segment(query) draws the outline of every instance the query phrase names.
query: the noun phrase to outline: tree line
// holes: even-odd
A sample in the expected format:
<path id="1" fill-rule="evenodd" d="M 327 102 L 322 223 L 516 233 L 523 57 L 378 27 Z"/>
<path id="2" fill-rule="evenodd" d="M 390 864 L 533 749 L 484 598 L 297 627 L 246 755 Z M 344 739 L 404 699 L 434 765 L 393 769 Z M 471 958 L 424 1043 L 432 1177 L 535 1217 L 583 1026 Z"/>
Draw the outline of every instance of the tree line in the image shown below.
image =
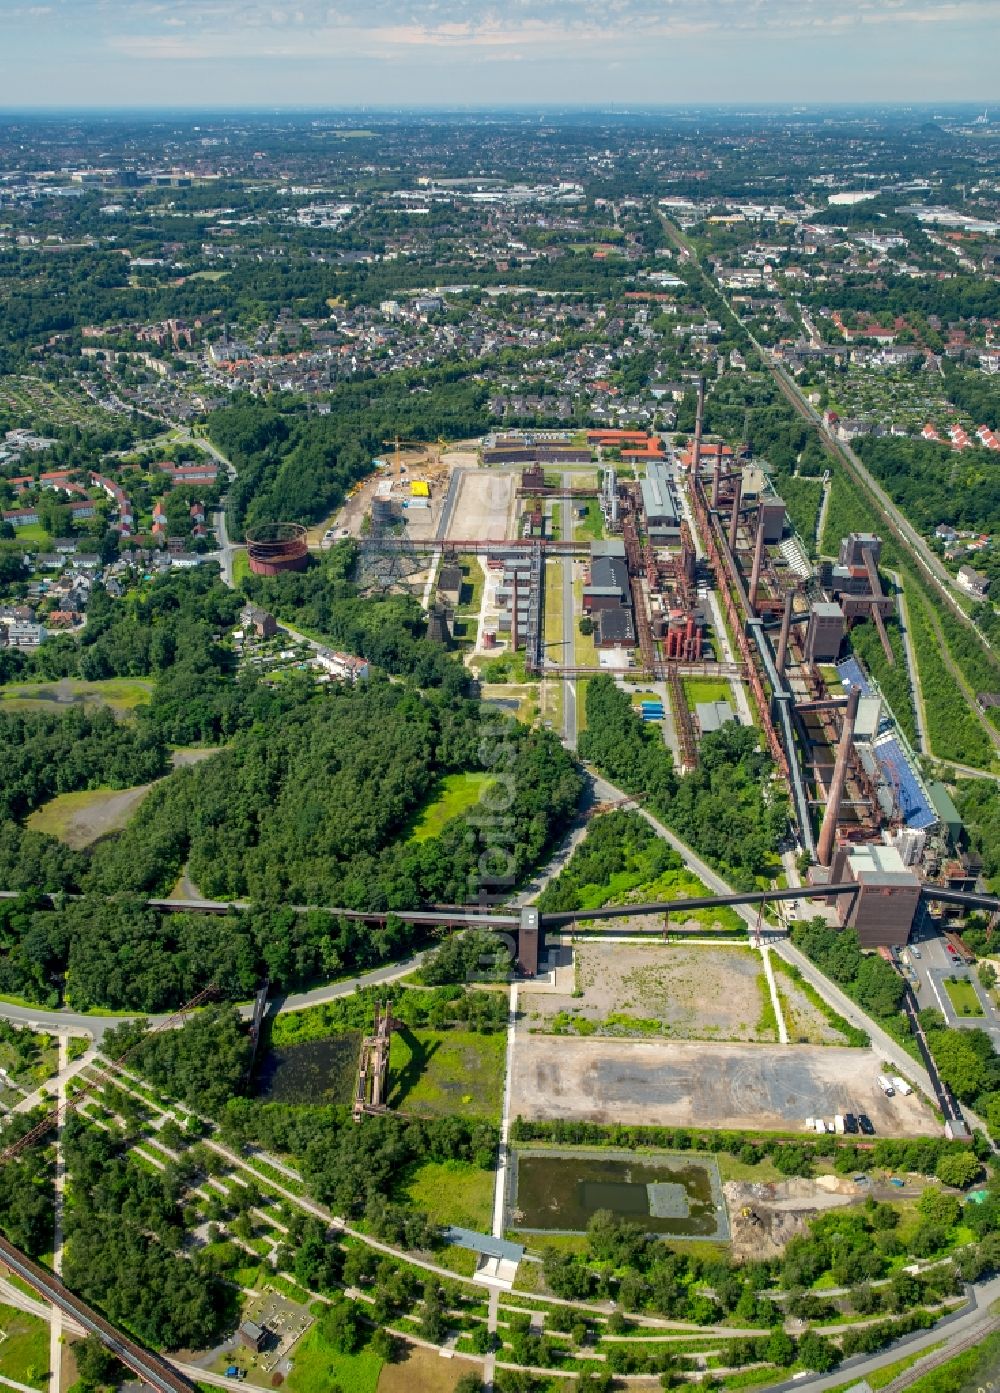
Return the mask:
<path id="1" fill-rule="evenodd" d="M 627 694 L 619 689 L 612 678 L 600 675 L 588 684 L 586 703 L 587 727 L 577 743 L 582 758 L 592 760 L 610 780 L 634 795 L 642 794 L 648 807 L 739 889 L 753 888 L 756 877 L 766 870 L 788 828 L 787 802 L 771 781 L 773 762 L 761 749 L 758 731 L 733 722 L 703 737 L 699 749 L 699 766 L 679 780 L 659 731 L 644 724 L 635 713 Z"/>

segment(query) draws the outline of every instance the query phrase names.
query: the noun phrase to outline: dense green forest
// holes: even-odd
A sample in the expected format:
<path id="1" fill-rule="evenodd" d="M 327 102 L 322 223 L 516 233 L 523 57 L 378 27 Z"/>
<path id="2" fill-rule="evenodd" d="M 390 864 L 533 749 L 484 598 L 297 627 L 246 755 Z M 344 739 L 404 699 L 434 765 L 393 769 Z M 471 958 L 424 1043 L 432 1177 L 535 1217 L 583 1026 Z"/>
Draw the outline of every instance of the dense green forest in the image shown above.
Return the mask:
<path id="1" fill-rule="evenodd" d="M 600 676 L 589 681 L 586 700 L 587 727 L 578 741 L 580 757 L 592 761 L 607 777 L 630 793 L 643 794 L 646 805 L 664 819 L 667 825 L 739 888 L 753 888 L 757 876 L 764 874 L 788 828 L 787 801 L 771 779 L 773 763 L 761 749 L 758 731 L 732 723 L 702 738 L 698 768 L 679 780 L 659 730 L 641 723 L 628 698 L 610 677 Z"/>
<path id="2" fill-rule="evenodd" d="M 479 861 L 493 841 L 488 821 L 499 811 L 487 786 L 480 816 L 473 812 L 448 824 L 437 839 L 408 842 L 408 827 L 445 774 L 482 768 L 480 749 L 494 719 L 477 705 L 375 678 L 357 687 L 312 688 L 273 725 L 244 730 L 213 760 L 175 773 L 156 787 L 120 838 L 97 849 L 89 884 L 107 892 L 163 889 L 171 884 L 186 860 L 195 883 L 210 896 L 373 909 L 410 907 L 429 901 L 464 903 L 478 893 Z M 551 734 L 529 731 L 512 721 L 503 723 L 505 800 L 511 885 L 535 864 L 576 807 L 582 783 L 571 758 Z"/>
<path id="3" fill-rule="evenodd" d="M 919 1019 L 939 1073 L 958 1101 L 971 1107 L 987 1125 L 995 1141 L 1000 1136 L 1000 1060 L 989 1034 L 981 1028 L 961 1029 L 948 1027 L 942 1014 L 932 1007 L 919 1012 Z"/>
<path id="4" fill-rule="evenodd" d="M 955 800 L 972 847 L 982 859 L 984 875 L 993 890 L 1000 889 L 1000 788 L 990 780 L 972 779 L 958 783 Z"/>
<path id="5" fill-rule="evenodd" d="M 948 524 L 959 530 L 994 533 L 1000 529 L 1000 477 L 989 452 L 978 449 L 956 451 L 948 443 L 885 436 L 864 438 L 857 443 L 857 451 L 867 467 L 918 530 L 925 535 L 932 535 L 937 524 Z"/>
<path id="6" fill-rule="evenodd" d="M 819 918 L 807 923 L 796 924 L 793 929 L 793 942 L 828 976 L 835 982 L 871 1016 L 896 1038 L 908 1038 L 909 1032 L 901 1010 L 904 993 L 904 982 L 891 965 L 878 956 L 860 952 L 857 931 L 847 928 L 833 934 L 824 920 Z"/>
<path id="7" fill-rule="evenodd" d="M 366 1216 L 385 1234 L 392 1217 L 384 1214 L 386 1198 L 395 1193 L 399 1177 L 416 1161 L 465 1160 L 490 1169 L 496 1156 L 497 1129 L 486 1122 L 452 1116 L 434 1120 L 388 1114 L 368 1118 L 362 1128 L 353 1124 L 348 1107 L 264 1104 L 244 1096 L 248 1053 L 245 1031 L 233 1008 L 215 1008 L 192 1018 L 178 1031 L 148 1034 L 143 1022 L 122 1024 L 106 1036 L 102 1048 L 110 1057 L 135 1048 L 133 1066 L 168 1095 L 183 1099 L 220 1120 L 225 1138 L 238 1146 L 250 1143 L 295 1157 L 313 1195 L 339 1213 L 355 1218 Z M 370 1020 L 372 1000 L 364 998 L 366 1020 Z"/>
<path id="8" fill-rule="evenodd" d="M 487 389 L 461 380 L 466 370 L 457 367 L 433 369 L 422 375 L 418 392 L 414 375 L 406 373 L 337 385 L 331 393 L 329 415 L 307 415 L 303 404 L 293 401 L 268 404 L 249 398 L 211 414 L 209 434 L 237 468 L 237 477 L 229 492 L 228 514 L 234 533 L 271 521 L 318 522 L 339 506 L 351 484 L 372 471 L 372 458 L 383 452 L 386 441 L 396 436 L 434 441 L 442 434 L 453 439 L 481 433 L 487 424 L 483 409 Z"/>
<path id="9" fill-rule="evenodd" d="M 75 708 L 64 714 L 6 712 L 0 706 L 0 820 L 20 820 L 56 794 L 102 786 L 124 788 L 158 778 L 167 767 L 165 742 L 156 727 L 120 724 L 109 710 L 87 711 Z"/>
<path id="10" fill-rule="evenodd" d="M 179 1004 L 213 981 L 235 1000 L 249 995 L 264 976 L 286 988 L 383 963 L 414 947 L 420 935 L 394 918 L 377 928 L 320 912 L 299 915 L 281 906 L 308 903 L 381 910 L 502 898 L 539 862 L 575 812 L 582 782 L 573 761 L 553 736 L 501 720 L 477 706 L 377 679 L 355 689 L 303 685 L 274 722 L 244 729 L 213 759 L 161 779 L 126 829 L 82 855 L 10 823 L 0 825 L 0 872 L 6 886 L 26 893 L 0 905 L 0 991 L 45 1003 L 156 1011 Z M 446 824 L 437 837 L 410 840 L 410 828 L 445 774 L 480 769 L 485 757 L 498 780 L 485 786 L 480 804 Z M 162 915 L 144 906 L 142 894 L 169 891 L 184 866 L 203 892 L 222 899 L 254 899 L 261 908 L 211 919 L 191 914 Z M 34 886 L 85 890 L 84 898 L 50 910 L 39 903 Z M 496 841 L 502 811 L 504 841 Z"/>
<path id="11" fill-rule="evenodd" d="M 889 618 L 885 624 L 895 662 L 890 666 L 874 623 L 866 622 L 858 623 L 851 629 L 850 640 L 851 648 L 860 659 L 865 669 L 878 683 L 900 727 L 912 745 L 916 748 L 918 735 L 903 638 L 897 618 Z"/>
<path id="12" fill-rule="evenodd" d="M 97 1305 L 111 1322 L 127 1328 L 150 1346 L 168 1348 L 209 1348 L 235 1324 L 236 1294 L 193 1260 L 182 1256 L 185 1228 L 181 1205 L 183 1190 L 176 1173 L 162 1174 L 128 1159 L 124 1140 L 72 1116 L 67 1122 L 64 1138 L 69 1197 L 65 1215 L 66 1237 L 63 1272 L 66 1283 L 84 1299 Z"/>

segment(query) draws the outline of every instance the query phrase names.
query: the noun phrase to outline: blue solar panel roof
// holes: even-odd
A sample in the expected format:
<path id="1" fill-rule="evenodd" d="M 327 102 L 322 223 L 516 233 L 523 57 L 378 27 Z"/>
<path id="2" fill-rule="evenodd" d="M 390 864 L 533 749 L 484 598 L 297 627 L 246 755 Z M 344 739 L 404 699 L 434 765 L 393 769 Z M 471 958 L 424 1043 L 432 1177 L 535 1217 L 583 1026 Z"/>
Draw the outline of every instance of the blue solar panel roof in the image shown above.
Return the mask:
<path id="1" fill-rule="evenodd" d="M 843 684 L 850 688 L 856 687 L 860 689 L 862 695 L 867 696 L 874 695 L 869 683 L 857 660 L 852 657 L 844 660 L 836 665 L 838 674 Z"/>
<path id="2" fill-rule="evenodd" d="M 874 747 L 876 758 L 885 772 L 890 786 L 897 789 L 901 812 L 907 828 L 920 829 L 934 825 L 938 820 L 937 814 L 922 792 L 912 769 L 901 746 L 895 737 L 881 738 Z"/>

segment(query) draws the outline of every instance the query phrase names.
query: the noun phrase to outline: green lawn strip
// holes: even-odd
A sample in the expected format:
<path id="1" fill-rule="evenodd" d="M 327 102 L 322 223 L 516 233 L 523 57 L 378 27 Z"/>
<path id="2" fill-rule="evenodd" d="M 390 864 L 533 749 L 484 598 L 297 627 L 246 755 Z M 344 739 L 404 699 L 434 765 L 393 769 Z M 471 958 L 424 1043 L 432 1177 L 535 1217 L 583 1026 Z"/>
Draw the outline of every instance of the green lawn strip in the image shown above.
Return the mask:
<path id="1" fill-rule="evenodd" d="M 583 606 L 583 579 L 575 576 L 573 584 L 574 606 L 574 643 L 573 662 L 577 666 L 597 668 L 598 664 L 596 648 L 593 633 L 587 634 L 581 633 L 577 616 L 582 616 Z M 578 695 L 578 720 L 580 729 L 584 729 L 585 711 L 585 691 L 582 696 Z"/>
<path id="2" fill-rule="evenodd" d="M 726 700 L 732 705 L 732 687 L 728 680 L 716 678 L 690 677 L 682 677 L 682 683 L 689 710 L 694 713 L 696 704 Z"/>
<path id="3" fill-rule="evenodd" d="M 49 1385 L 49 1324 L 38 1317 L 9 1306 L 0 1306 L 0 1329 L 3 1333 L 0 1339 L 0 1371 L 6 1378 L 42 1390 Z"/>
<path id="4" fill-rule="evenodd" d="M 957 1015 L 964 1018 L 975 1017 L 982 1017 L 985 1013 L 973 986 L 971 982 L 966 979 L 950 977 L 944 979 L 944 987 Z"/>
<path id="5" fill-rule="evenodd" d="M 245 549 L 234 551 L 232 558 L 232 575 L 234 587 L 239 588 L 243 579 L 250 575 L 249 557 Z"/>
<path id="6" fill-rule="evenodd" d="M 756 1025 L 756 1034 L 759 1039 L 765 1039 L 772 1042 L 777 1040 L 778 1036 L 776 1013 L 765 972 L 761 971 L 757 979 L 757 983 L 761 999 L 761 1012 Z"/>
<path id="7" fill-rule="evenodd" d="M 330 1393 L 331 1389 L 339 1387 L 352 1393 L 375 1393 L 383 1363 L 382 1359 L 367 1347 L 355 1354 L 343 1354 L 333 1348 L 323 1337 L 319 1324 L 315 1324 L 295 1347 L 292 1370 L 284 1385 L 293 1393 Z"/>
<path id="8" fill-rule="evenodd" d="M 930 611 L 924 592 L 907 576 L 904 582 L 912 643 L 915 651 L 930 742 L 934 756 L 985 769 L 993 767 L 995 755 L 991 742 L 968 704 L 964 691 L 947 666 L 942 655 L 942 644 L 930 617 Z"/>
<path id="9" fill-rule="evenodd" d="M 415 843 L 423 842 L 439 835 L 447 823 L 478 803 L 485 789 L 492 782 L 492 776 L 486 772 L 475 771 L 446 775 L 439 781 L 433 797 L 418 813 L 409 832 L 408 840 Z"/>
<path id="10" fill-rule="evenodd" d="M 561 664 L 569 660 L 564 656 L 563 643 L 563 564 L 561 560 L 546 560 L 544 571 L 543 616 L 543 638 L 546 655 Z"/>
<path id="11" fill-rule="evenodd" d="M 796 966 L 787 962 L 777 953 L 771 953 L 771 963 L 776 973 L 784 975 L 793 981 L 798 989 L 823 1016 L 829 1025 L 844 1036 L 847 1045 L 866 1049 L 870 1043 L 869 1036 L 845 1020 L 803 976 Z"/>
<path id="12" fill-rule="evenodd" d="M 413 1170 L 405 1179 L 401 1187 L 403 1194 L 416 1209 L 427 1213 L 432 1223 L 450 1225 L 484 1231 L 489 1229 L 493 1208 L 494 1172 L 464 1161 L 450 1160 L 445 1162 L 425 1162 Z"/>
<path id="13" fill-rule="evenodd" d="M 477 1116 L 496 1121 L 500 1115 L 505 1063 L 505 1038 L 503 1034 L 487 1035 L 458 1030 L 438 1031 L 402 1027 L 393 1031 L 390 1052 L 389 1102 L 393 1108 L 431 1116 Z"/>

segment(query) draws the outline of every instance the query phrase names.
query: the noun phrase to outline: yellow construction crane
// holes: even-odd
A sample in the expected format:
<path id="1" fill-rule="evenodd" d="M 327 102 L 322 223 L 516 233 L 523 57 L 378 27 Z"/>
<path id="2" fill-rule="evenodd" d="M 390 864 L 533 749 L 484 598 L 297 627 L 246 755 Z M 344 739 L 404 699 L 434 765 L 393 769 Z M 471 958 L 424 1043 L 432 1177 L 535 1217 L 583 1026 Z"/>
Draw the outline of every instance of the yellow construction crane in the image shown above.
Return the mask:
<path id="1" fill-rule="evenodd" d="M 383 445 L 394 449 L 394 477 L 400 481 L 402 477 L 402 471 L 401 452 L 403 448 L 412 448 L 429 451 L 433 449 L 435 445 L 440 449 L 446 446 L 448 442 L 443 437 L 439 437 L 436 442 L 420 441 L 404 439 L 397 435 L 390 440 L 383 441 Z"/>
<path id="2" fill-rule="evenodd" d="M 415 448 L 424 449 L 428 448 L 427 442 L 403 439 L 397 435 L 393 439 L 382 442 L 384 446 L 390 446 L 394 448 L 394 477 L 399 481 L 402 477 L 402 471 L 401 452 L 403 448 Z"/>

